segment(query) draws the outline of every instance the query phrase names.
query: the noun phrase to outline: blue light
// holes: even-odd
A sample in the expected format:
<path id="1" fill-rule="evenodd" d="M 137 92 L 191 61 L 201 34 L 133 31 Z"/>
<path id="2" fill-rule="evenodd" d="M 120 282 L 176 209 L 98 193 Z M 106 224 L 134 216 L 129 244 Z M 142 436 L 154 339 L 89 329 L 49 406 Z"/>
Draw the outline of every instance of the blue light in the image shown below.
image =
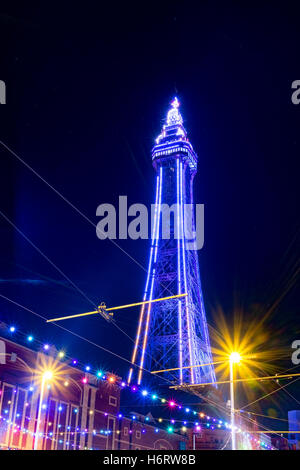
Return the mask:
<path id="1" fill-rule="evenodd" d="M 11 326 L 9 329 L 10 332 L 13 333 L 14 333 L 16 329 L 15 326 Z"/>
<path id="2" fill-rule="evenodd" d="M 45 349 L 43 350 L 47 350 L 45 351 L 49 350 L 49 345 L 47 344 L 45 344 L 43 348 Z"/>
<path id="3" fill-rule="evenodd" d="M 147 299 L 150 279 L 150 276 L 152 271 L 153 257 L 154 251 L 157 247 L 153 246 L 155 245 L 156 236 L 157 228 L 156 230 L 158 216 L 160 212 L 160 206 L 158 202 L 160 194 L 160 201 L 161 199 L 161 189 L 162 169 L 160 169 L 160 175 L 156 179 L 156 189 L 155 212 L 155 217 L 153 231 L 152 229 L 150 254 L 148 266 L 146 285 L 143 298 L 144 302 Z M 143 321 L 145 309 L 142 307 L 139 320 L 139 332 Z M 139 385 L 141 381 L 141 372 L 143 368 L 142 366 L 144 359 L 144 350 L 142 350 L 141 366 L 139 375 L 138 380 Z M 137 352 L 139 337 L 139 333 L 134 347 L 133 357 L 135 358 Z M 130 383 L 132 376 L 133 368 L 130 368 L 128 379 L 128 383 Z M 148 308 L 148 316 L 150 312 Z M 136 391 L 133 389 L 132 387 L 132 391 Z"/>
<path id="4" fill-rule="evenodd" d="M 98 371 L 96 375 L 97 375 L 97 377 L 101 378 L 103 374 L 101 371 Z"/>
<path id="5" fill-rule="evenodd" d="M 86 366 L 85 369 L 86 371 L 90 371 L 90 366 Z"/>
<path id="6" fill-rule="evenodd" d="M 148 394 L 149 393 L 145 390 L 143 390 L 142 393 L 143 396 L 147 396 Z"/>
<path id="7" fill-rule="evenodd" d="M 30 342 L 32 342 L 34 338 L 32 338 L 34 337 L 30 335 L 27 337 L 27 341 Z"/>
<path id="8" fill-rule="evenodd" d="M 154 400 L 157 399 L 157 395 L 155 394 L 153 394 L 151 398 Z"/>

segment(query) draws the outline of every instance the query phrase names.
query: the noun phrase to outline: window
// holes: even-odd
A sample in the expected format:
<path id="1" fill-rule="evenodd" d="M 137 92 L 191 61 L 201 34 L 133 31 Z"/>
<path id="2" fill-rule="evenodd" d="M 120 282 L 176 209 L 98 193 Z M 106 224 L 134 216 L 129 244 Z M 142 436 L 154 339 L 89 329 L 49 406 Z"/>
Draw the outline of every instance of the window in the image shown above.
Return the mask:
<path id="1" fill-rule="evenodd" d="M 117 398 L 113 396 L 109 396 L 109 405 L 115 406 L 116 408 L 117 404 Z"/>
<path id="2" fill-rule="evenodd" d="M 141 431 L 138 431 L 137 429 L 136 434 L 136 438 L 139 439 L 141 438 Z"/>

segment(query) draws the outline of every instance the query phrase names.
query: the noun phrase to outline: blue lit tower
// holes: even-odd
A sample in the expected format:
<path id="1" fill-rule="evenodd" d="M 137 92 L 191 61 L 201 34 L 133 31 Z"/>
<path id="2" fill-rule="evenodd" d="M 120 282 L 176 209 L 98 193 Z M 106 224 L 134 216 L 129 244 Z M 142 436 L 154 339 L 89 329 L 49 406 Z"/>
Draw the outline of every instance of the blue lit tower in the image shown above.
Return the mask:
<path id="1" fill-rule="evenodd" d="M 191 383 L 215 382 L 215 373 L 212 365 L 202 367 L 188 368 L 196 365 L 213 363 L 201 286 L 197 250 L 188 248 L 188 243 L 184 233 L 188 218 L 185 213 L 186 208 L 185 204 L 193 204 L 193 179 L 197 170 L 197 156 L 188 140 L 179 109 L 179 103 L 176 97 L 172 103 L 162 130 L 152 151 L 153 165 L 156 171 L 156 196 L 152 236 L 146 285 L 143 300 L 150 300 L 187 292 L 187 297 L 143 305 L 140 314 L 132 361 L 136 366 L 130 369 L 128 381 L 141 383 L 144 368 L 152 371 L 164 369 L 179 368 L 179 370 L 164 373 L 163 377 L 178 384 Z M 170 237 L 162 236 L 162 215 L 164 204 L 177 205 L 169 224 Z M 194 227 L 194 211 L 190 211 L 189 222 Z"/>

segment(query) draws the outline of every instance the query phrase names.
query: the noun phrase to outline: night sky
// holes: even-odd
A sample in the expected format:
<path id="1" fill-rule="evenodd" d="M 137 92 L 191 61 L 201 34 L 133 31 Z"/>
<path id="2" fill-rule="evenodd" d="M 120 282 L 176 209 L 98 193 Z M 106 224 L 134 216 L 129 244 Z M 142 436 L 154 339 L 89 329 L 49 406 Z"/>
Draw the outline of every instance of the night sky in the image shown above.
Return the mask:
<path id="1" fill-rule="evenodd" d="M 199 167 L 195 182 L 195 201 L 205 204 L 205 244 L 199 255 L 203 291 L 209 325 L 215 325 L 213 310 L 220 304 L 230 324 L 237 301 L 242 304 L 247 322 L 259 311 L 264 312 L 288 290 L 272 313 L 265 327 L 271 341 L 291 352 L 291 342 L 300 338 L 298 306 L 294 275 L 299 254 L 299 227 L 297 209 L 299 194 L 299 139 L 300 107 L 291 103 L 291 83 L 299 78 L 299 16 L 291 3 L 276 7 L 273 2 L 260 2 L 259 6 L 227 2 L 173 2 L 114 3 L 110 8 L 102 2 L 27 2 L 22 6 L 12 1 L 0 11 L 1 49 L 1 77 L 7 88 L 7 104 L 0 107 L 0 139 L 96 225 L 96 207 L 102 203 L 117 204 L 119 195 L 127 195 L 129 203 L 153 204 L 155 174 L 151 162 L 151 150 L 172 98 L 178 95 L 186 129 L 199 158 Z M 142 299 L 146 272 L 108 240 L 102 241 L 96 237 L 95 228 L 25 167 L 1 143 L 0 208 L 96 305 L 103 300 L 110 307 Z M 0 293 L 48 318 L 91 310 L 91 304 L 81 295 L 0 216 Z M 17 325 L 19 330 L 56 345 L 86 363 L 108 369 L 125 376 L 127 364 L 2 299 L 0 303 L 0 320 Z M 133 348 L 130 339 L 101 319 L 94 318 L 71 320 L 63 326 L 129 359 Z M 149 243 L 145 241 L 116 240 L 142 266 L 147 267 Z M 287 410 L 300 407 L 291 397 L 283 392 L 276 395 L 277 403 L 266 400 L 255 410 L 275 408 L 278 416 L 286 417 Z M 130 309 L 116 315 L 117 324 L 131 337 L 135 335 L 139 309 Z M 298 383 L 287 388 L 300 401 Z M 280 364 L 281 370 L 293 367 L 289 357 Z"/>

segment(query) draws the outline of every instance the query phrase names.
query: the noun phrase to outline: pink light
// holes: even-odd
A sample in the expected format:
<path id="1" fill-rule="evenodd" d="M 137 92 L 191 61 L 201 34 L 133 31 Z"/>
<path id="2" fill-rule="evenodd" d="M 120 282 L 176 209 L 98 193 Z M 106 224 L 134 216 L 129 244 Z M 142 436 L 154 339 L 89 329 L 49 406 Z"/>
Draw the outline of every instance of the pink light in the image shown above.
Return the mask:
<path id="1" fill-rule="evenodd" d="M 169 404 L 170 407 L 175 407 L 176 405 L 174 401 L 170 401 Z"/>
<path id="2" fill-rule="evenodd" d="M 85 376 L 82 380 L 82 383 L 86 384 L 88 380 L 87 379 Z"/>

